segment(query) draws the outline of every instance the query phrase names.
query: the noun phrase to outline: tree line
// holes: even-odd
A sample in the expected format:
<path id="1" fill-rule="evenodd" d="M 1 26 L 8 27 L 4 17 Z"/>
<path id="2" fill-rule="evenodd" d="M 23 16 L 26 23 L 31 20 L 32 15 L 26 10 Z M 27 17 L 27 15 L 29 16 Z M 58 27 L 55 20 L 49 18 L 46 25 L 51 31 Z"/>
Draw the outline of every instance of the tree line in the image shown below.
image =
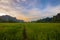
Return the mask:
<path id="1" fill-rule="evenodd" d="M 58 13 L 58 14 L 52 17 L 45 17 L 47 18 L 40 19 L 36 21 L 32 21 L 32 22 L 41 23 L 60 23 L 60 13 Z"/>
<path id="2" fill-rule="evenodd" d="M 14 17 L 7 15 L 2 15 L 4 16 L 0 16 L 0 23 L 12 23 L 21 22 L 25 22 L 23 20 L 19 20 Z"/>

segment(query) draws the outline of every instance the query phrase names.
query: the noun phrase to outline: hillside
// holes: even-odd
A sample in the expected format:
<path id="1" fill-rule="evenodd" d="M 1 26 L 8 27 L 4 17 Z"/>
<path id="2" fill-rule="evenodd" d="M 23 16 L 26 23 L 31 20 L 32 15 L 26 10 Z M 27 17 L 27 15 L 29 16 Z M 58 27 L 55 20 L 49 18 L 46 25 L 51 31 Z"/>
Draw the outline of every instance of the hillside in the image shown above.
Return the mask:
<path id="1" fill-rule="evenodd" d="M 12 17 L 8 15 L 3 15 L 5 16 L 0 16 L 0 22 L 25 22 L 23 20 L 19 20 L 14 17 Z"/>
<path id="2" fill-rule="evenodd" d="M 47 23 L 46 22 L 52 23 L 50 22 L 55 23 L 60 23 L 60 13 L 58 13 L 58 14 L 52 17 L 48 17 L 41 19 L 40 19 L 36 21 L 32 21 L 35 22 Z"/>

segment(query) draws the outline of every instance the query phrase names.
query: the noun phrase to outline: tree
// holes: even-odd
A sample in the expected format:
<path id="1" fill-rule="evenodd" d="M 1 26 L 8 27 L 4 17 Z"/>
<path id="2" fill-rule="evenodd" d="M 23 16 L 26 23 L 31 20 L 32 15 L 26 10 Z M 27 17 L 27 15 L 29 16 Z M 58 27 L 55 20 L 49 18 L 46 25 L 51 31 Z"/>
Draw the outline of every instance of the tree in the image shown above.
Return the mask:
<path id="1" fill-rule="evenodd" d="M 50 18 L 48 17 L 41 19 L 40 19 L 34 22 L 38 22 L 39 24 L 39 22 L 44 23 L 48 22 L 51 23 L 52 22 L 57 23 L 55 22 L 60 23 L 60 13 L 57 14 L 57 15 Z"/>
<path id="2" fill-rule="evenodd" d="M 14 17 L 12 17 L 8 15 L 3 15 L 5 16 L 0 16 L 0 22 L 8 23 L 6 22 L 10 23 L 19 22 L 25 22 L 23 20 L 19 20 Z"/>

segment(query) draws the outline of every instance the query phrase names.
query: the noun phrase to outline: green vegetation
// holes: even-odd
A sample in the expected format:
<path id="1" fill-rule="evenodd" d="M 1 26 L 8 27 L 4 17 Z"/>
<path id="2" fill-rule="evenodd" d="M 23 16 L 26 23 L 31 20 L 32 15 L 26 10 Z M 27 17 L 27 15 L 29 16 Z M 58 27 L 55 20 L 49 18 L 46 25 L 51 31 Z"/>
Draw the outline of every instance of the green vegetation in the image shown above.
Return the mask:
<path id="1" fill-rule="evenodd" d="M 0 23 L 0 40 L 60 40 L 60 23 Z"/>
<path id="2" fill-rule="evenodd" d="M 17 23 L 24 22 L 24 20 L 20 20 L 14 17 L 7 15 L 3 15 L 1 16 L 0 17 L 0 23 Z"/>
<path id="3" fill-rule="evenodd" d="M 37 23 L 35 22 L 40 23 L 60 23 L 60 13 L 58 13 L 58 14 L 52 17 L 45 17 L 47 18 L 40 19 L 36 21 L 31 21 L 33 22 Z"/>

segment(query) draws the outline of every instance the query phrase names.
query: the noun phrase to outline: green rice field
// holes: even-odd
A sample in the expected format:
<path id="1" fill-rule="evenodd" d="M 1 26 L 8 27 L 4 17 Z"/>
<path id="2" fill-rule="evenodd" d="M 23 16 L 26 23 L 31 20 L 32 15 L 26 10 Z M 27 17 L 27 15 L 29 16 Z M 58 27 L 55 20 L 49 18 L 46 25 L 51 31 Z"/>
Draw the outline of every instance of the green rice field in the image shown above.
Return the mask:
<path id="1" fill-rule="evenodd" d="M 60 40 L 60 23 L 0 23 L 0 40 Z"/>

